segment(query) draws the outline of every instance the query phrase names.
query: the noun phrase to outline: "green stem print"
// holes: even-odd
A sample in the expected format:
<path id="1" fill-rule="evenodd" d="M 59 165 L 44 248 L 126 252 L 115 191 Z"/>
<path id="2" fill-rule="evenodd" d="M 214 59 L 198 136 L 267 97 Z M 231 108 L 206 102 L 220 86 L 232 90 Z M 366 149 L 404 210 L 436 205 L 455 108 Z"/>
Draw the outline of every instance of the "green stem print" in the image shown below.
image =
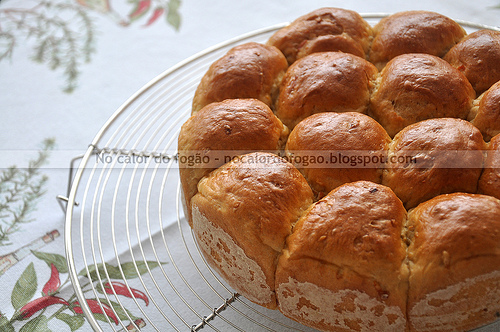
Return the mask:
<path id="1" fill-rule="evenodd" d="M 36 251 L 32 251 L 33 255 L 47 264 L 51 271 L 49 279 L 45 282 L 40 297 L 35 297 L 38 286 L 38 278 L 32 261 L 26 268 L 17 281 L 11 295 L 11 304 L 14 309 L 14 313 L 10 319 L 0 312 L 0 331 L 14 331 L 21 325 L 20 331 L 50 331 L 48 324 L 50 320 L 57 319 L 68 325 L 72 332 L 78 330 L 85 324 L 83 311 L 74 293 L 64 298 L 60 293 L 63 288 L 70 281 L 69 276 L 61 284 L 61 274 L 67 274 L 68 270 L 65 257 L 61 255 Z M 123 297 L 137 300 L 148 306 L 149 300 L 146 294 L 117 280 L 130 280 L 138 277 L 161 264 L 152 260 L 145 262 L 127 262 L 116 266 L 108 263 L 95 265 L 81 271 L 78 276 L 87 280 L 82 286 L 82 290 L 86 297 L 87 304 L 96 319 L 117 326 L 120 321 L 127 326 L 127 330 L 145 326 L 145 321 L 115 301 L 110 300 L 111 297 Z M 103 296 L 94 297 L 97 293 Z"/>
<path id="2" fill-rule="evenodd" d="M 147 19 L 143 26 L 150 26 L 161 17 L 165 15 L 167 24 L 178 30 L 181 22 L 179 12 L 180 0 L 128 0 L 132 7 L 129 15 L 121 15 L 112 8 L 109 0 L 43 0 L 38 2 L 30 8 L 10 8 L 0 2 L 0 61 L 7 59 L 13 59 L 14 50 L 21 42 L 28 41 L 33 49 L 32 59 L 37 62 L 45 64 L 52 70 L 61 70 L 66 80 L 63 91 L 68 93 L 73 92 L 76 87 L 81 65 L 91 60 L 91 55 L 96 51 L 94 47 L 96 26 L 89 12 L 95 12 L 110 18 L 121 26 L 128 26 L 143 17 Z"/>
<path id="3" fill-rule="evenodd" d="M 0 172 L 0 246 L 8 245 L 10 235 L 19 230 L 21 225 L 34 221 L 28 217 L 34 209 L 39 198 L 45 193 L 44 188 L 48 178 L 46 175 L 41 174 L 40 168 L 46 163 L 50 153 L 56 142 L 52 139 L 46 139 L 43 143 L 42 147 L 36 159 L 30 161 L 28 167 L 24 169 L 13 166 Z"/>

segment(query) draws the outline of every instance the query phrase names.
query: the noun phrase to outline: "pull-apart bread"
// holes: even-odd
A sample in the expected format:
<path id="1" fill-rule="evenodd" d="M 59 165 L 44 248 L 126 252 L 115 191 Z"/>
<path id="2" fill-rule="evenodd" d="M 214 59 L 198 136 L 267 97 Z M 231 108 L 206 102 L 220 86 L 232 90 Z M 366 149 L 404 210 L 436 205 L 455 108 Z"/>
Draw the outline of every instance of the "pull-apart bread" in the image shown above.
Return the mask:
<path id="1" fill-rule="evenodd" d="M 460 24 L 441 14 L 424 11 L 409 11 L 389 15 L 372 26 L 354 11 L 336 8 L 322 8 L 300 17 L 273 34 L 265 44 L 251 42 L 236 46 L 213 63 L 200 81 L 193 100 L 191 117 L 182 125 L 178 140 L 180 177 L 185 215 L 205 260 L 235 292 L 266 308 L 279 310 L 286 316 L 305 325 L 324 331 L 468 331 L 499 319 L 500 313 L 500 33 L 486 29 L 468 34 Z"/>

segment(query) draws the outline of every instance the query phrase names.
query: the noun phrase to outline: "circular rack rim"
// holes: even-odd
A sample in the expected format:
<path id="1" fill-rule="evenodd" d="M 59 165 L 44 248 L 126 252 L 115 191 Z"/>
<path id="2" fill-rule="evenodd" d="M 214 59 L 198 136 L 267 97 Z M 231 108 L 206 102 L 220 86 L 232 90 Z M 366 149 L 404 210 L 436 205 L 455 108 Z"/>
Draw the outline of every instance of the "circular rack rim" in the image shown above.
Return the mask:
<path id="1" fill-rule="evenodd" d="M 71 283 L 86 319 L 95 331 L 102 331 L 101 327 L 94 317 L 90 308 L 82 291 L 82 287 L 78 281 L 78 274 L 73 254 L 72 231 L 72 227 L 74 207 L 78 205 L 76 198 L 77 192 L 84 172 L 89 161 L 103 137 L 120 115 L 128 111 L 130 105 L 162 80 L 191 63 L 211 53 L 250 38 L 256 37 L 262 34 L 274 32 L 290 23 L 286 22 L 255 30 L 224 41 L 206 49 L 189 57 L 166 70 L 151 80 L 124 102 L 108 119 L 97 133 L 84 154 L 78 159 L 81 159 L 75 173 L 70 177 L 68 185 L 67 197 L 58 196 L 66 201 L 64 233 L 65 254 L 67 262 L 69 275 Z M 476 29 L 487 29 L 500 31 L 500 27 L 495 27 L 477 23 L 456 19 L 455 21 L 464 27 Z M 380 19 L 392 14 L 389 13 L 361 13 L 360 15 L 366 19 Z"/>

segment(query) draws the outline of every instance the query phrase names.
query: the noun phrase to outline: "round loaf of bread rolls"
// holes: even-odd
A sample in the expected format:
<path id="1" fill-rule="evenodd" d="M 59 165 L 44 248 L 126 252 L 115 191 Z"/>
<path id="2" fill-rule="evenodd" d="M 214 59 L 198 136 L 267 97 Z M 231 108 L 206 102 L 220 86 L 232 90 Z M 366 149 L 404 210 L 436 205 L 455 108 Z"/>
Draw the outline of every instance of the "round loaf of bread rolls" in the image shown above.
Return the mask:
<path id="1" fill-rule="evenodd" d="M 219 168 L 200 181 L 197 194 L 192 198 L 193 228 L 198 244 L 207 261 L 233 288 L 253 302 L 269 308 L 276 308 L 275 283 L 275 275 L 277 260 L 285 244 L 285 240 L 300 216 L 312 204 L 313 194 L 306 181 L 297 169 L 280 157 L 269 153 L 257 152 L 241 156 Z"/>
<path id="2" fill-rule="evenodd" d="M 327 112 L 312 115 L 301 121 L 291 132 L 286 145 L 286 155 L 288 160 L 301 171 L 318 198 L 322 197 L 335 188 L 345 183 L 363 180 L 380 183 L 382 179 L 382 172 L 387 154 L 388 146 L 391 140 L 386 131 L 374 120 L 368 116 L 357 112 L 348 112 L 344 113 Z"/>
<path id="3" fill-rule="evenodd" d="M 369 56 L 370 61 L 374 63 L 380 71 L 388 61 L 401 54 L 416 53 L 424 53 L 442 57 L 457 43 L 466 35 L 465 30 L 457 23 L 453 20 L 443 15 L 434 12 L 424 11 L 406 11 L 393 14 L 380 20 L 374 27 L 374 37 Z"/>
<path id="4" fill-rule="evenodd" d="M 408 125 L 425 119 L 447 117 L 466 119 L 472 106 L 475 95 L 474 90 L 464 75 L 444 60 L 435 56 L 426 54 L 405 54 L 393 58 L 382 71 L 376 88 L 372 95 L 371 102 L 371 114 L 387 131 L 391 137 Z"/>
<path id="5" fill-rule="evenodd" d="M 322 331 L 420 331 L 466 331 L 500 318 L 500 82 L 479 95 L 480 85 L 494 77 L 497 33 L 479 32 L 464 38 L 465 32 L 455 21 L 436 13 L 417 11 L 398 13 L 381 20 L 374 30 L 356 13 L 343 9 L 323 8 L 303 16 L 275 33 L 265 45 L 249 42 L 231 50 L 211 66 L 199 84 L 193 103 L 193 114 L 182 127 L 179 137 L 179 165 L 185 214 L 205 261 L 235 292 L 266 308 L 279 309 L 285 316 Z"/>
<path id="6" fill-rule="evenodd" d="M 406 303 L 408 268 L 405 262 L 406 246 L 402 240 L 406 211 L 401 202 L 388 187 L 365 181 L 360 181 L 343 185 L 335 189 L 312 206 L 300 219 L 286 242 L 286 246 L 279 260 L 276 275 L 276 291 L 280 310 L 285 315 L 322 331 L 404 331 L 406 327 Z"/>
<path id="7" fill-rule="evenodd" d="M 384 171 L 383 184 L 390 187 L 402 201 L 406 208 L 412 208 L 425 201 L 441 194 L 460 192 L 475 193 L 482 170 L 483 164 L 483 152 L 485 144 L 478 129 L 468 122 L 464 120 L 449 118 L 440 118 L 422 121 L 405 128 L 396 135 L 390 145 L 387 166 Z"/>
<path id="8" fill-rule="evenodd" d="M 487 156 L 485 161 L 484 168 L 483 172 L 479 181 L 478 189 L 479 193 L 493 196 L 500 199 L 500 134 L 499 134 L 492 138 L 488 145 Z"/>
<path id="9" fill-rule="evenodd" d="M 326 112 L 344 112 L 355 111 L 365 114 L 369 105 L 370 93 L 377 75 L 377 69 L 369 62 L 359 57 L 350 54 L 338 52 L 324 52 L 320 53 L 314 53 L 298 60 L 288 69 L 283 79 L 276 107 L 276 115 L 282 120 L 285 125 L 291 129 L 303 119 L 315 113 Z"/>
<path id="10" fill-rule="evenodd" d="M 224 101 L 210 104 L 203 108 L 192 116 L 182 125 L 178 140 L 180 181 L 183 189 L 183 203 L 187 218 L 191 225 L 191 207 L 190 200 L 196 194 L 198 182 L 211 171 L 229 161 L 235 155 L 258 150 L 278 153 L 284 148 L 289 131 L 273 113 L 269 107 L 261 101 L 253 99 L 229 99 Z"/>
<path id="11" fill-rule="evenodd" d="M 409 239 L 408 257 L 410 270 L 408 300 L 408 319 L 411 331 L 467 331 L 495 320 L 500 316 L 500 200 L 484 195 L 456 193 L 439 196 L 420 205 L 409 212 L 408 221 Z"/>
<path id="12" fill-rule="evenodd" d="M 500 80 L 500 31 L 496 31 L 484 29 L 472 33 L 466 36 L 447 53 L 444 58 L 447 61 L 453 66 L 464 73 L 476 91 L 478 95 L 484 92 L 495 83 Z"/>
<path id="13" fill-rule="evenodd" d="M 192 113 L 195 113 L 203 107 L 213 102 L 219 102 L 226 99 L 245 98 L 251 98 L 260 100 L 270 107 L 273 107 L 274 101 L 278 92 L 281 80 L 288 66 L 287 62 L 283 54 L 275 47 L 253 42 L 250 42 L 245 44 L 237 46 L 228 51 L 225 55 L 213 63 L 203 77 L 195 92 L 192 105 Z"/>
<path id="14" fill-rule="evenodd" d="M 269 39 L 267 44 L 274 46 L 281 50 L 287 59 L 290 65 L 299 58 L 315 52 L 332 51 L 340 51 L 353 54 L 365 58 L 372 36 L 372 27 L 356 12 L 349 10 L 337 8 L 320 8 L 298 18 L 285 27 L 274 33 Z"/>
<path id="15" fill-rule="evenodd" d="M 500 133 L 500 81 L 499 81 L 482 94 L 476 99 L 469 115 L 469 118 L 472 124 L 476 126 L 482 133 L 485 140 L 488 141 L 494 136 Z"/>

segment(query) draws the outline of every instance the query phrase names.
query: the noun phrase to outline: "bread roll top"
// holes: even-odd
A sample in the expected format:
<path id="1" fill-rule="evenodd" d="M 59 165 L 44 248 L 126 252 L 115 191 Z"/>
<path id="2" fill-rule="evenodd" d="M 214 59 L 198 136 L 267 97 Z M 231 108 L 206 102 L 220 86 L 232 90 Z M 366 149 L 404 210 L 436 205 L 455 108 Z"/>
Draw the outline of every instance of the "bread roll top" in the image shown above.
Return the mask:
<path id="1" fill-rule="evenodd" d="M 322 112 L 341 112 L 356 111 L 365 114 L 369 104 L 370 92 L 377 75 L 377 70 L 371 63 L 359 57 L 350 54 L 338 52 L 324 52 L 309 55 L 295 62 L 286 73 L 281 86 L 276 108 L 276 114 L 291 130 L 298 123 L 309 115 Z"/>
<path id="2" fill-rule="evenodd" d="M 253 99 L 230 99 L 220 102 L 212 103 L 206 106 L 192 116 L 182 125 L 178 140 L 180 178 L 183 189 L 185 209 L 189 221 L 191 221 L 190 201 L 196 192 L 198 181 L 212 170 L 229 161 L 234 155 L 263 150 L 269 152 L 279 153 L 284 147 L 289 131 L 273 113 L 271 109 L 261 101 Z"/>
<path id="3" fill-rule="evenodd" d="M 406 208 L 411 208 L 426 200 L 441 194 L 457 192 L 464 192 L 475 193 L 483 165 L 483 152 L 485 145 L 480 131 L 467 121 L 453 118 L 441 118 L 422 121 L 405 128 L 396 135 L 390 145 L 387 168 L 384 172 L 382 183 L 390 187 L 403 202 Z"/>
<path id="4" fill-rule="evenodd" d="M 230 50 L 223 56 L 212 64 L 202 78 L 200 83 L 197 88 L 193 99 L 192 112 L 195 113 L 203 107 L 213 102 L 218 102 L 226 99 L 247 98 L 252 98 L 260 100 L 270 107 L 272 107 L 277 94 L 281 80 L 288 66 L 286 59 L 280 51 L 275 47 L 254 42 L 250 42 L 235 47 Z"/>
<path id="5" fill-rule="evenodd" d="M 487 29 L 483 29 L 471 33 L 465 37 L 458 43 L 445 55 L 444 59 L 456 68 L 464 73 L 476 91 L 478 95 L 487 90 L 492 85 L 500 80 L 500 31 L 495 31 Z"/>
<path id="6" fill-rule="evenodd" d="M 464 75 L 441 58 L 426 54 L 405 54 L 393 58 L 382 71 L 376 88 L 371 99 L 371 114 L 388 132 L 391 137 L 408 125 L 427 119 L 446 117 L 466 119 L 472 106 L 475 95 L 474 90 Z"/>
<path id="7" fill-rule="evenodd" d="M 442 57 L 457 43 L 466 35 L 465 30 L 455 21 L 441 14 L 428 11 L 405 11 L 396 13 L 382 19 L 374 26 L 374 38 L 371 47 L 369 58 L 379 69 L 383 68 L 387 62 L 398 55 L 410 53 L 424 53 Z"/>
<path id="8" fill-rule="evenodd" d="M 286 147 L 286 154 L 288 158 L 304 175 L 318 197 L 322 197 L 335 188 L 345 183 L 364 180 L 380 183 L 389 144 L 391 140 L 385 130 L 374 120 L 368 116 L 357 112 L 347 112 L 343 113 L 327 112 L 312 115 L 301 121 L 290 134 Z M 317 163 L 313 163 L 314 156 Z"/>
<path id="9" fill-rule="evenodd" d="M 290 65 L 299 58 L 314 52 L 321 51 L 339 51 L 351 53 L 364 58 L 368 50 L 372 35 L 372 28 L 358 13 L 353 11 L 344 9 L 327 7 L 318 9 L 302 16 L 298 18 L 285 27 L 274 33 L 268 40 L 268 44 L 279 48 L 283 53 L 287 59 Z"/>

